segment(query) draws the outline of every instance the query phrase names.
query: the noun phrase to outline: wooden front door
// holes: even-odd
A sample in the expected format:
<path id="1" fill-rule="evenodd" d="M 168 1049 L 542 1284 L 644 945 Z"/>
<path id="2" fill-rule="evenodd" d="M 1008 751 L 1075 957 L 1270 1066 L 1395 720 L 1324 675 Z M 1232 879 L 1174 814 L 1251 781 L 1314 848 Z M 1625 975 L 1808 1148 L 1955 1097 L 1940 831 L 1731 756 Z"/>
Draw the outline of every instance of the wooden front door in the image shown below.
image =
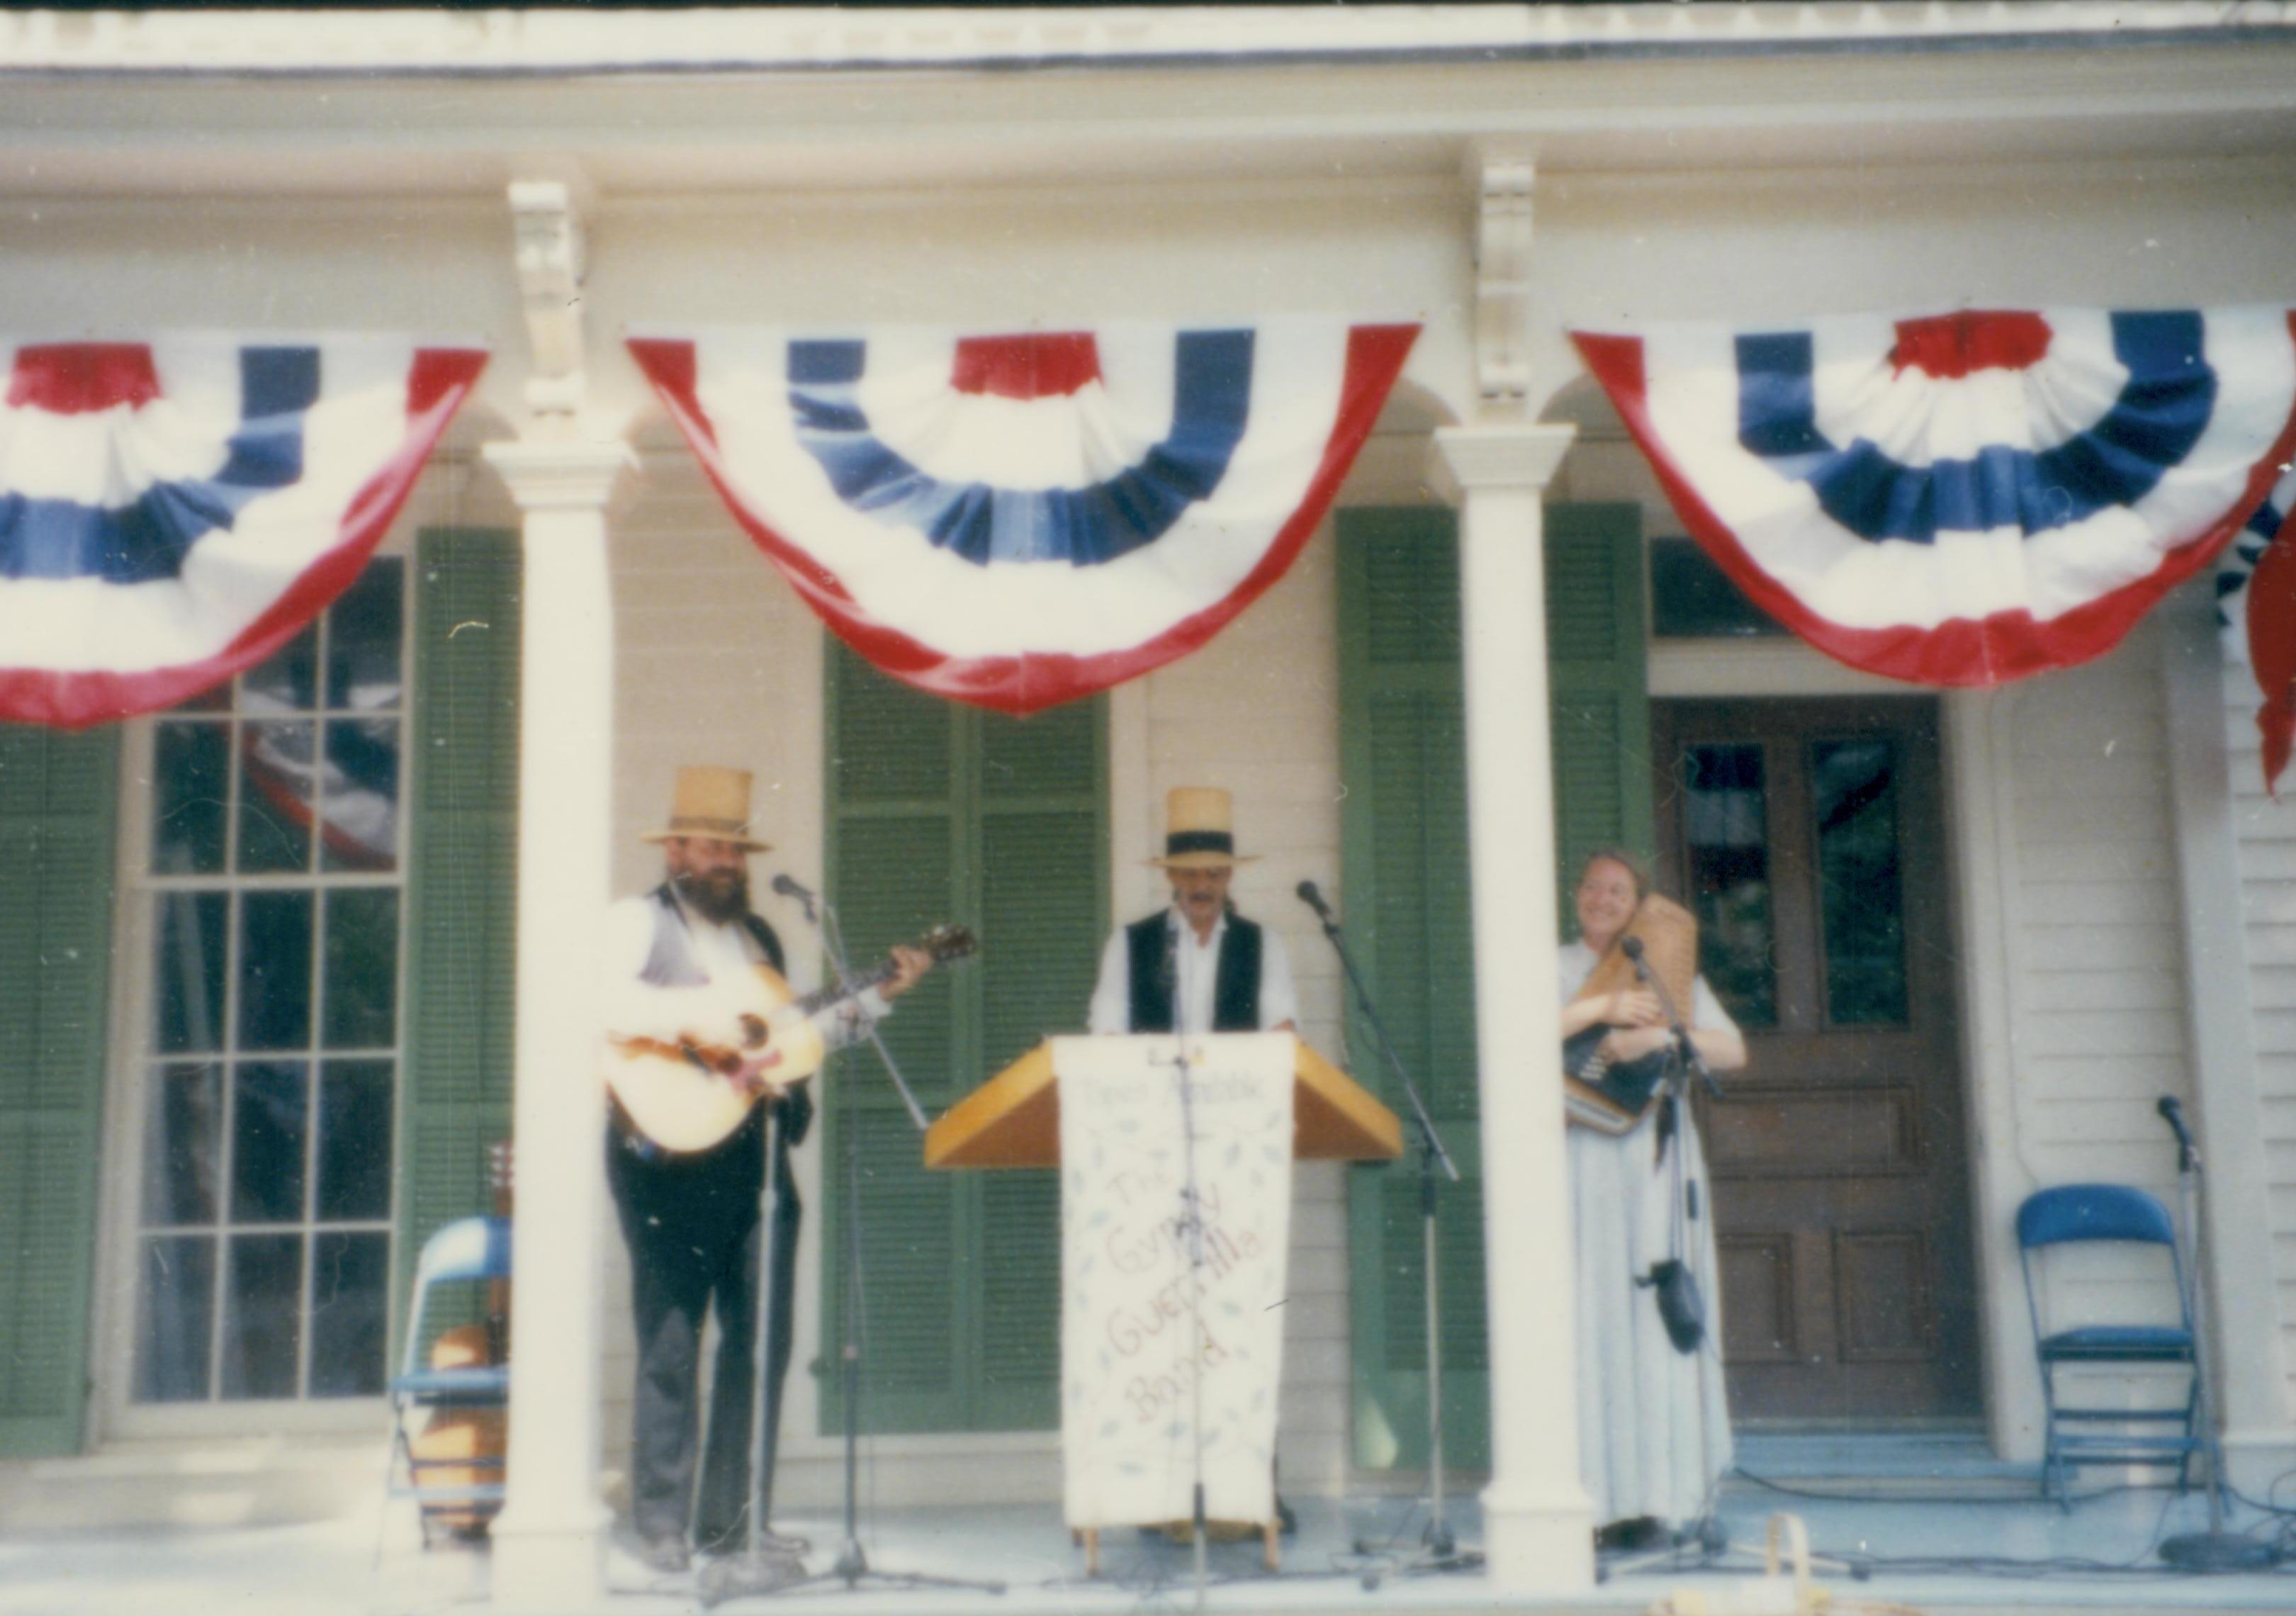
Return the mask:
<path id="1" fill-rule="evenodd" d="M 1701 1105 L 1719 1239 L 1725 1354 L 1734 1418 L 1760 1421 L 1915 1419 L 1974 1415 L 1980 1406 L 1968 1187 L 1934 699 L 1883 699 L 1660 702 L 1652 710 L 1661 884 L 1697 911 L 1703 973 L 1748 1037 L 1750 1064 Z"/>

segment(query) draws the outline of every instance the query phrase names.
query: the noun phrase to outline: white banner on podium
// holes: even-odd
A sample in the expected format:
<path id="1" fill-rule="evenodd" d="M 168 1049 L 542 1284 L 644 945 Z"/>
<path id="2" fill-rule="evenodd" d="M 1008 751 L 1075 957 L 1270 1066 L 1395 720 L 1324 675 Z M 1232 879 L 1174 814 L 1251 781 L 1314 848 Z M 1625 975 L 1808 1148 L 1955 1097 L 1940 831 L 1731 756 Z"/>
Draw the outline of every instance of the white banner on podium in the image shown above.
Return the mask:
<path id="1" fill-rule="evenodd" d="M 1067 1522 L 1076 1529 L 1154 1523 L 1190 1518 L 1200 1450 L 1208 1518 L 1264 1522 L 1275 1515 L 1272 1474 L 1286 1289 L 1295 1051 L 1290 1033 L 1221 1035 L 1187 1039 L 1186 1103 L 1193 1120 L 1194 1167 L 1202 1211 L 1200 1244 L 1187 1218 L 1188 1166 L 1178 1039 L 1168 1037 L 1054 1038 L 1054 1066 L 1060 1084 L 1062 1192 L 1062 1423 Z"/>

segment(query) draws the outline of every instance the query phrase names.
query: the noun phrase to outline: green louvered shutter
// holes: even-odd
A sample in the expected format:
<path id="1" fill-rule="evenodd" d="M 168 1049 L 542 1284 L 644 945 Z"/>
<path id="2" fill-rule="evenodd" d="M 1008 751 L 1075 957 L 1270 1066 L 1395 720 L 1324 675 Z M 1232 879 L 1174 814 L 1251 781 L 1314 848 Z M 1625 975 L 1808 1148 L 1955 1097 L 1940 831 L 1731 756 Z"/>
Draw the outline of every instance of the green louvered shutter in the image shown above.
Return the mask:
<path id="1" fill-rule="evenodd" d="M 17 726 L 0 726 L 0 1458 L 25 1458 L 74 1454 L 81 1447 L 87 1374 L 88 1321 L 103 1084 L 117 791 L 117 731 L 72 734 Z"/>
<path id="2" fill-rule="evenodd" d="M 1456 518 L 1446 509 L 1349 510 L 1340 513 L 1344 890 L 1351 938 L 1397 1051 L 1421 1085 L 1464 1181 L 1440 1185 L 1437 1230 L 1447 1464 L 1472 1470 L 1488 1465 L 1488 1377 L 1464 736 L 1464 697 Z M 1642 849 L 1651 840 L 1638 529 L 1634 506 L 1551 506 L 1546 513 L 1547 583 L 1558 796 L 1558 857 L 1567 866 L 1587 848 L 1622 842 Z M 1349 1194 L 1356 1462 L 1367 1468 L 1424 1465 L 1428 1444 L 1423 1244 L 1416 1158 L 1354 1170 Z M 1380 1072 L 1382 1098 L 1408 1116 L 1370 1040 L 1350 1024 L 1350 1063 L 1359 1076 Z"/>
<path id="3" fill-rule="evenodd" d="M 1580 861 L 1598 848 L 1624 847 L 1648 869 L 1654 853 L 1644 595 L 1644 563 L 1639 507 L 1630 504 L 1587 504 L 1548 506 L 1545 524 L 1560 920 L 1566 936 L 1575 931 L 1570 895 Z"/>
<path id="4" fill-rule="evenodd" d="M 883 1026 L 887 1041 L 929 1113 L 936 1115 L 1051 1031 L 1080 1027 L 1106 923 L 1105 703 L 1079 701 L 1022 721 L 939 701 L 881 675 L 834 641 L 830 651 L 829 879 L 857 969 L 938 923 L 959 920 L 980 936 L 979 957 L 932 974 Z M 833 1366 L 843 1319 L 845 1140 L 851 1131 L 860 1161 L 865 1427 L 875 1431 L 1020 1429 L 1057 1423 L 1058 1177 L 1050 1171 L 931 1174 L 921 1167 L 922 1141 L 866 1047 L 840 1054 L 825 1078 L 826 1267 L 832 1278 L 822 1364 Z M 831 1373 L 823 1382 L 824 1426 L 841 1424 L 841 1378 Z"/>
<path id="5" fill-rule="evenodd" d="M 408 880 L 406 1065 L 402 1082 L 400 1235 L 397 1295 L 404 1297 L 422 1241 L 445 1221 L 491 1209 L 487 1147 L 511 1136 L 514 1051 L 516 872 L 521 622 L 519 536 L 507 530 L 439 529 L 420 534 L 415 564 L 414 811 Z"/>
<path id="6" fill-rule="evenodd" d="M 1488 1464 L 1488 1382 L 1481 1264 L 1480 1152 L 1465 793 L 1460 605 L 1455 516 L 1440 509 L 1349 510 L 1340 513 L 1343 812 L 1342 878 L 1349 938 L 1397 1053 L 1419 1085 L 1464 1179 L 1439 1188 L 1437 1251 L 1442 1306 L 1446 1463 L 1473 1469 Z M 1406 1156 L 1398 1163 L 1352 1170 L 1350 1226 L 1355 1444 L 1357 1464 L 1367 1468 L 1423 1465 L 1428 1450 L 1423 1243 L 1414 1131 L 1406 1126 Z M 1407 1104 L 1361 1024 L 1350 1020 L 1349 1067 L 1406 1119 Z"/>

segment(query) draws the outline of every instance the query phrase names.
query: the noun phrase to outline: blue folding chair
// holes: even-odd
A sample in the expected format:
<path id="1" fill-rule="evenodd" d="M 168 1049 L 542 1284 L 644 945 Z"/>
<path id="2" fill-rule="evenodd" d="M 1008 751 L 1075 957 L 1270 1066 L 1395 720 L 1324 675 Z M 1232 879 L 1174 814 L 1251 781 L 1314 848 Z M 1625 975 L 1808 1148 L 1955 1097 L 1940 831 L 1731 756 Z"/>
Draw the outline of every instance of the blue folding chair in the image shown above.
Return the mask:
<path id="1" fill-rule="evenodd" d="M 2179 1492 L 2189 1484 L 2191 1459 L 2203 1448 L 2197 1421 L 2199 1384 L 2194 1332 L 2180 1251 L 2169 1215 L 2158 1200 L 2142 1189 L 2087 1183 L 2039 1191 L 2024 1201 L 2017 1218 L 2017 1233 L 2046 1411 L 2043 1496 L 2065 1500 L 2074 1468 L 2116 1464 L 2175 1466 Z M 2049 1333 L 2043 1325 L 2035 1253 L 2086 1242 L 2165 1247 L 2177 1296 L 2177 1323 L 2087 1324 Z M 2191 1374 L 2183 1407 L 2138 1408 L 2065 1405 L 2059 1400 L 2055 1373 L 2061 1366 L 2184 1366 Z"/>
<path id="2" fill-rule="evenodd" d="M 415 1498 L 420 1505 L 426 1546 L 434 1520 L 444 1516 L 467 1524 L 489 1520 L 504 1500 L 502 1457 L 420 1457 L 414 1452 L 407 1419 L 416 1411 L 503 1408 L 509 1399 L 508 1364 L 430 1367 L 421 1362 L 430 1340 L 424 1325 L 443 1287 L 504 1280 L 511 1276 L 511 1222 L 504 1217 L 470 1217 L 443 1226 L 426 1241 L 416 1266 L 401 1371 L 389 1385 L 393 1426 L 392 1496 Z M 475 1472 L 492 1480 L 467 1480 Z"/>

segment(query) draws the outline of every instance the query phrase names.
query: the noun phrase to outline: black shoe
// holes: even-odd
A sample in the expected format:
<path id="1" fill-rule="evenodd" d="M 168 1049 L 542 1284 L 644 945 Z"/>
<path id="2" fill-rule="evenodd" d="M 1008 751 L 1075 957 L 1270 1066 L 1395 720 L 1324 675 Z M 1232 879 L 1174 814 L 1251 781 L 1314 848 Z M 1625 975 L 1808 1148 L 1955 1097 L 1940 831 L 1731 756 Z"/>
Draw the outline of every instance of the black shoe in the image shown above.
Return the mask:
<path id="1" fill-rule="evenodd" d="M 664 1573 L 680 1573 L 688 1570 L 691 1563 L 690 1550 L 683 1536 L 676 1533 L 662 1533 L 644 1538 L 639 1549 L 639 1558 L 649 1569 Z"/>
<path id="2" fill-rule="evenodd" d="M 1291 1506 L 1279 1495 L 1275 1500 L 1276 1517 L 1280 1534 L 1286 1536 L 1295 1535 L 1298 1529 L 1297 1517 Z"/>
<path id="3" fill-rule="evenodd" d="M 1604 1553 L 1632 1553 L 1660 1546 L 1667 1540 L 1669 1534 L 1663 1523 L 1650 1516 L 1644 1515 L 1615 1521 L 1597 1529 L 1595 1536 L 1597 1551 Z"/>

